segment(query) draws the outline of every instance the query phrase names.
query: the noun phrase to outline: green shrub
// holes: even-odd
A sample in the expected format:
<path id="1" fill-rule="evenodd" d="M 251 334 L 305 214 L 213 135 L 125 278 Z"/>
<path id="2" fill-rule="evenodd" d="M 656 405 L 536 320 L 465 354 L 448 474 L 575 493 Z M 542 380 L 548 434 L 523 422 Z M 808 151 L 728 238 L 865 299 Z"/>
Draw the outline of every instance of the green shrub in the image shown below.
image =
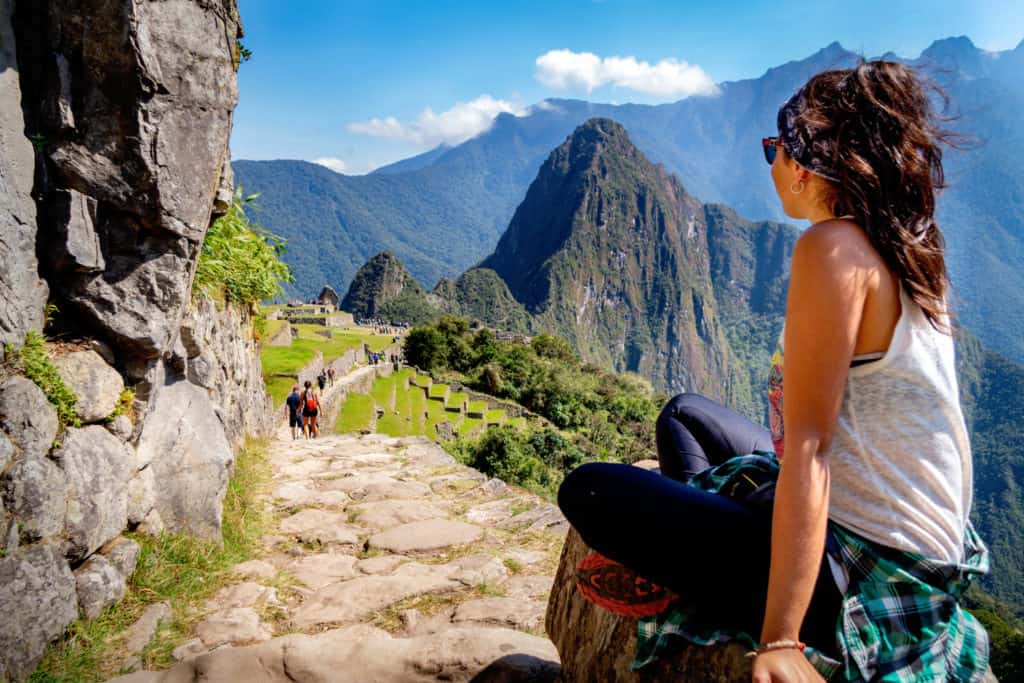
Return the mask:
<path id="1" fill-rule="evenodd" d="M 215 296 L 224 296 L 228 301 L 246 305 L 254 305 L 282 294 L 281 283 L 293 281 L 290 269 L 281 259 L 285 250 L 285 241 L 249 220 L 245 212 L 258 195 L 243 196 L 241 187 L 237 187 L 229 211 L 213 222 L 206 234 L 199 257 L 192 291 L 206 291 Z"/>
<path id="2" fill-rule="evenodd" d="M 404 344 L 404 354 L 408 363 L 425 371 L 429 371 L 445 365 L 447 358 L 447 341 L 444 335 L 434 327 L 418 327 L 412 329 L 406 336 Z"/>

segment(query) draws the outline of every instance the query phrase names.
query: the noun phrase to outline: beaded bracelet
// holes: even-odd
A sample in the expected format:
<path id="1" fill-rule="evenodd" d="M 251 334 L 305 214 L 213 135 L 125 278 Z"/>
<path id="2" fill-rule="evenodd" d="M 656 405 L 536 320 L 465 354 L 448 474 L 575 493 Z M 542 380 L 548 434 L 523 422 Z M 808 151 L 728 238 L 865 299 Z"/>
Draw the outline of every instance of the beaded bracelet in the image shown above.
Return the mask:
<path id="1" fill-rule="evenodd" d="M 803 642 L 790 640 L 779 640 L 767 643 L 754 650 L 747 652 L 745 656 L 749 658 L 755 657 L 765 652 L 783 649 L 796 649 L 803 653 L 806 647 Z"/>

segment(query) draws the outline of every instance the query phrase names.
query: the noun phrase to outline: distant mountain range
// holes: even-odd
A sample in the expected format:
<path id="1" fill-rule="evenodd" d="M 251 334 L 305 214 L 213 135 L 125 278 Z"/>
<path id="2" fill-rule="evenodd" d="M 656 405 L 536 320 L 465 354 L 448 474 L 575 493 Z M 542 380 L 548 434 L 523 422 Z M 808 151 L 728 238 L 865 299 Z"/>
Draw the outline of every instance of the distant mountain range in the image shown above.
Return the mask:
<path id="1" fill-rule="evenodd" d="M 524 116 L 499 115 L 490 130 L 455 147 L 439 148 L 363 176 L 344 176 L 312 164 L 294 161 L 235 161 L 236 176 L 248 190 L 261 192 L 261 224 L 288 239 L 299 294 L 315 293 L 326 282 L 344 291 L 358 267 L 375 253 L 386 249 L 399 257 L 422 284 L 430 288 L 439 278 L 456 276 L 491 252 L 548 153 L 585 120 L 598 116 L 620 122 L 643 153 L 679 177 L 691 195 L 705 201 L 726 203 L 747 218 L 783 220 L 758 144 L 760 137 L 774 132 L 777 106 L 811 75 L 826 68 L 851 66 L 857 56 L 834 43 L 808 58 L 772 68 L 759 78 L 722 83 L 717 97 L 693 97 L 666 105 L 606 105 L 573 100 L 546 100 Z M 950 189 L 940 199 L 940 220 L 948 239 L 950 267 L 957 290 L 962 320 L 991 348 L 1024 362 L 1024 262 L 1024 129 L 1018 122 L 1024 107 L 1024 44 L 1004 52 L 985 52 L 963 37 L 937 41 L 910 63 L 930 73 L 946 88 L 960 117 L 951 127 L 974 135 L 971 148 L 945 157 Z"/>

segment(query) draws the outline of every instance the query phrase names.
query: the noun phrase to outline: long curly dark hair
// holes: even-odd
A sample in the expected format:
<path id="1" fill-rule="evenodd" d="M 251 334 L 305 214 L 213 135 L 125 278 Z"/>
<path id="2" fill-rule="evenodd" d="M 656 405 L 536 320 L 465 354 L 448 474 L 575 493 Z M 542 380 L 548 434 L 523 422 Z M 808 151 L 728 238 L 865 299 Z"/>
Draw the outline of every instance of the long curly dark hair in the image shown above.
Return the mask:
<path id="1" fill-rule="evenodd" d="M 911 298 L 919 305 L 934 328 L 951 334 L 952 314 L 948 300 L 949 280 L 944 256 L 945 240 L 935 220 L 935 194 L 946 186 L 942 163 L 942 145 L 956 147 L 960 136 L 942 126 L 953 119 L 939 114 L 931 101 L 934 94 L 947 110 L 949 101 L 942 89 L 910 68 L 893 61 L 863 61 L 852 69 L 826 71 L 813 76 L 803 88 L 806 104 L 799 113 L 800 125 L 815 139 L 828 141 L 833 157 L 829 163 L 836 181 L 827 181 L 826 200 L 836 215 L 852 215 L 867 233 L 871 243 L 900 279 Z"/>

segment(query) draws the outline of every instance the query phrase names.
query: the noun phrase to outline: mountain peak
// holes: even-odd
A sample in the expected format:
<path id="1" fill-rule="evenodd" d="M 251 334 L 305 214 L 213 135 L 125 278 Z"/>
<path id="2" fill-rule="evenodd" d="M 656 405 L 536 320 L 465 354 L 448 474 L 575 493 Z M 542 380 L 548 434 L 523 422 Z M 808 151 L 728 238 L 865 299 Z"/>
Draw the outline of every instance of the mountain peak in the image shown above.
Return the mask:
<path id="1" fill-rule="evenodd" d="M 351 313 L 357 318 L 371 318 L 377 315 L 381 304 L 390 299 L 394 299 L 404 292 L 418 295 L 423 293 L 421 288 L 399 259 L 388 251 L 383 251 L 370 258 L 357 272 L 341 305 L 342 309 Z"/>
<path id="2" fill-rule="evenodd" d="M 964 35 L 936 40 L 922 52 L 921 58 L 939 61 L 976 56 L 979 50 L 970 38 Z"/>

